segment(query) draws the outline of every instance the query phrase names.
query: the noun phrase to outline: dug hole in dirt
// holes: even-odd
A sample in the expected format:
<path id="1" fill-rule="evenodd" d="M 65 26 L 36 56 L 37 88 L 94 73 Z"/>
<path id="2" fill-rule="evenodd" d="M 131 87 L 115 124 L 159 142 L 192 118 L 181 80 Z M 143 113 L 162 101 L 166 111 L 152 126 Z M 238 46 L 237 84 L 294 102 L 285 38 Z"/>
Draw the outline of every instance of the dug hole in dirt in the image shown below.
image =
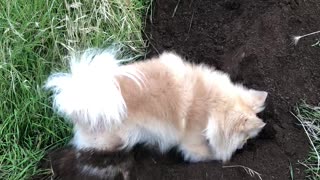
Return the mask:
<path id="1" fill-rule="evenodd" d="M 195 164 L 183 162 L 178 154 L 174 151 L 162 156 L 142 148 L 138 148 L 130 154 L 134 157 L 134 162 L 125 158 L 112 160 L 112 164 L 130 163 L 130 168 L 124 165 L 130 172 L 131 179 L 149 180 L 168 179 L 190 180 L 209 179 L 237 180 L 260 179 L 256 174 L 253 178 L 239 165 L 247 167 L 261 174 L 261 178 L 265 180 L 283 180 L 290 179 L 290 164 L 292 167 L 294 180 L 304 179 L 305 175 L 303 166 L 298 163 L 306 158 L 310 149 L 307 137 L 295 118 L 291 113 L 295 105 L 303 100 L 311 104 L 318 104 L 320 100 L 320 48 L 310 46 L 315 42 L 316 36 L 300 40 L 296 46 L 292 44 L 291 35 L 299 35 L 320 30 L 320 2 L 315 0 L 172 0 L 155 0 L 152 16 L 147 22 L 146 35 L 150 44 L 150 57 L 166 50 L 173 50 L 180 54 L 188 60 L 197 63 L 205 63 L 229 73 L 234 81 L 243 83 L 249 87 L 264 90 L 269 92 L 266 108 L 259 116 L 268 124 L 258 137 L 248 142 L 242 150 L 237 152 L 226 166 L 237 166 L 235 167 L 224 167 L 220 162 L 193 163 Z M 100 179 L 79 174 L 75 169 L 75 160 L 76 154 L 71 150 L 61 151 L 51 155 L 51 159 L 56 161 L 51 164 L 54 172 L 64 179 Z M 91 161 L 93 156 L 89 155 L 86 163 L 102 164 L 108 161 Z M 104 159 L 100 155 L 98 159 Z M 114 176 L 122 179 L 122 176 Z M 78 175 L 69 175 L 73 173 Z"/>

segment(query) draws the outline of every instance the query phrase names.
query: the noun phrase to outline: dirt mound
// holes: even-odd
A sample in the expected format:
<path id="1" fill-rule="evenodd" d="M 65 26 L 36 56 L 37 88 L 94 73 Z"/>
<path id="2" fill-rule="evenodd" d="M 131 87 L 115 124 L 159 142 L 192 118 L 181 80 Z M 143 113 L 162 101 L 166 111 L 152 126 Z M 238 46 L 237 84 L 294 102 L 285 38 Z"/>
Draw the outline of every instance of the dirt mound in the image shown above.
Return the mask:
<path id="1" fill-rule="evenodd" d="M 289 163 L 293 165 L 294 179 L 304 179 L 303 167 L 296 162 L 305 158 L 309 149 L 308 141 L 302 129 L 298 126 L 297 122 L 290 112 L 295 105 L 302 99 L 310 103 L 316 104 L 320 102 L 320 48 L 310 46 L 315 42 L 315 36 L 301 40 L 297 46 L 292 45 L 291 35 L 300 35 L 319 30 L 319 21 L 320 3 L 316 0 L 303 1 L 299 0 L 197 0 L 172 0 L 174 1 L 156 0 L 153 19 L 147 26 L 147 35 L 151 44 L 149 57 L 165 50 L 173 50 L 183 55 L 187 60 L 199 63 L 205 63 L 216 67 L 229 73 L 234 81 L 241 82 L 250 87 L 268 91 L 270 93 L 266 110 L 260 116 L 269 124 L 258 138 L 250 142 L 242 151 L 237 153 L 228 165 L 243 165 L 249 167 L 262 174 L 262 179 L 288 179 L 290 175 Z M 146 158 L 140 162 L 141 170 L 139 179 L 250 179 L 242 168 L 224 168 L 218 163 L 183 164 L 171 163 L 154 163 Z"/>

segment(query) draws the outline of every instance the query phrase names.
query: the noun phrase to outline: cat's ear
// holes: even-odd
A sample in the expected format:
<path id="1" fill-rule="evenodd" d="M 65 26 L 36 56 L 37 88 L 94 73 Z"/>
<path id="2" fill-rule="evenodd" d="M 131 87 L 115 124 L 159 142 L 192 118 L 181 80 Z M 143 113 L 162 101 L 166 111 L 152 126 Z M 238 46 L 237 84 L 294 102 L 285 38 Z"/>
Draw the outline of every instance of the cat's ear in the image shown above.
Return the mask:
<path id="1" fill-rule="evenodd" d="M 252 89 L 251 89 L 248 91 L 249 95 L 249 100 L 248 102 L 250 107 L 257 113 L 258 113 L 265 109 L 264 105 L 266 100 L 268 96 L 268 92 L 264 91 L 260 91 Z"/>

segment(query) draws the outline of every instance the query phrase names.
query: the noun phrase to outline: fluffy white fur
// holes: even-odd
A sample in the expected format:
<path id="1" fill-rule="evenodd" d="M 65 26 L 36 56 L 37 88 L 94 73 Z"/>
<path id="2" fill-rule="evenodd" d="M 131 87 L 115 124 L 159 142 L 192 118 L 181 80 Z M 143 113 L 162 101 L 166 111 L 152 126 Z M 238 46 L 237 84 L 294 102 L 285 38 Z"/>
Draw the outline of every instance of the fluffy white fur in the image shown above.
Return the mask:
<path id="1" fill-rule="evenodd" d="M 96 128 L 111 127 L 120 123 L 126 116 L 127 107 L 121 94 L 119 85 L 115 78 L 117 76 L 125 76 L 133 80 L 139 85 L 141 80 L 139 72 L 132 69 L 119 69 L 119 66 L 122 61 L 115 58 L 117 52 L 112 49 L 108 49 L 104 51 L 100 51 L 96 49 L 88 49 L 82 54 L 73 54 L 70 59 L 70 72 L 66 73 L 55 73 L 51 75 L 45 85 L 46 89 L 52 89 L 54 93 L 54 107 L 57 112 L 69 119 L 78 123 L 84 123 L 89 128 Z"/>
<path id="2" fill-rule="evenodd" d="M 102 150 L 114 151 L 122 149 L 130 149 L 138 143 L 144 143 L 153 146 L 157 146 L 162 153 L 177 145 L 187 161 L 193 162 L 215 160 L 228 161 L 236 150 L 241 148 L 247 139 L 255 137 L 266 124 L 255 115 L 264 109 L 264 103 L 269 93 L 262 91 L 248 89 L 238 84 L 233 84 L 227 74 L 204 65 L 196 65 L 185 62 L 181 57 L 173 53 L 163 53 L 157 58 L 122 66 L 118 65 L 120 61 L 115 58 L 116 52 L 89 50 L 80 56 L 72 56 L 70 63 L 70 71 L 66 73 L 56 73 L 50 76 L 45 86 L 53 90 L 54 104 L 55 109 L 73 122 L 75 133 L 72 143 L 79 149 L 86 148 L 92 148 Z"/>

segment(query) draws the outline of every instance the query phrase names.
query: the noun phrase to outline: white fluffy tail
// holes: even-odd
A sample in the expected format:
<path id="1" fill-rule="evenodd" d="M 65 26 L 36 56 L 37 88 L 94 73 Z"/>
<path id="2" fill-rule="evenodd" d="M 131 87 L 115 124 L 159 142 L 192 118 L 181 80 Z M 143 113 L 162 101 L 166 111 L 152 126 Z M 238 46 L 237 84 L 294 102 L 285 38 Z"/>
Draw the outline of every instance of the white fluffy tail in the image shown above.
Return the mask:
<path id="1" fill-rule="evenodd" d="M 139 85 L 141 74 L 134 70 L 130 69 L 120 68 L 120 64 L 121 60 L 117 60 L 116 57 L 117 52 L 113 50 L 109 50 L 101 51 L 93 49 L 88 49 L 83 54 L 71 56 L 69 73 L 53 73 L 48 79 L 44 87 L 53 91 L 53 107 L 61 115 L 65 116 L 73 122 L 87 125 L 91 128 L 96 128 L 111 127 L 114 125 L 121 123 L 127 114 L 126 104 L 122 96 L 119 85 L 116 79 L 117 76 L 125 76 L 135 81 Z"/>

